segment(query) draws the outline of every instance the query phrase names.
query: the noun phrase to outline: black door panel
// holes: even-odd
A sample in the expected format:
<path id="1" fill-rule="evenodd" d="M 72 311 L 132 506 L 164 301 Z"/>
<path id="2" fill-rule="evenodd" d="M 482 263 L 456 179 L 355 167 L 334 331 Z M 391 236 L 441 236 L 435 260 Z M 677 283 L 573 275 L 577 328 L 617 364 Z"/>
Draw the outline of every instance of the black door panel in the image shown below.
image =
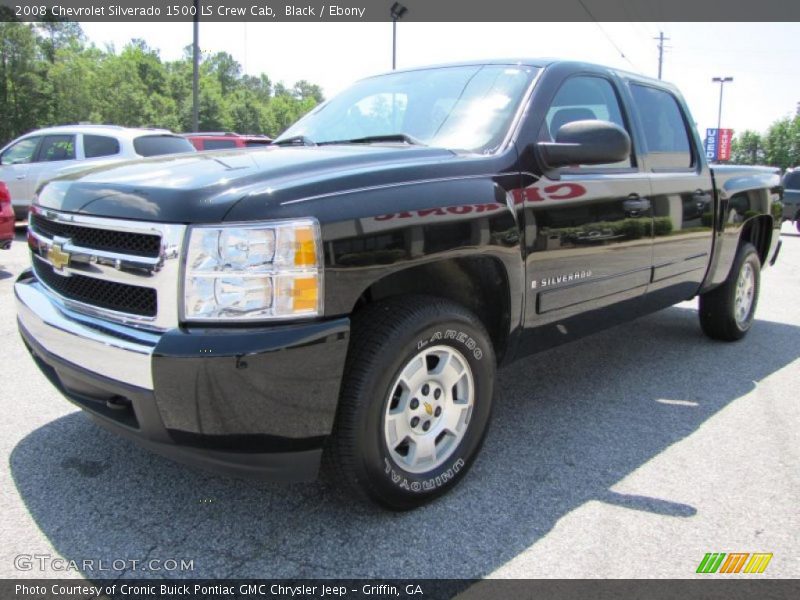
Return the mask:
<path id="1" fill-rule="evenodd" d="M 646 175 L 641 173 L 589 174 L 564 174 L 560 183 L 571 185 L 575 193 L 568 199 L 539 198 L 537 193 L 526 193 L 525 214 L 528 247 L 527 268 L 529 295 L 526 325 L 532 328 L 585 311 L 606 307 L 621 300 L 641 296 L 650 280 L 652 248 L 652 219 L 649 202 L 642 201 L 649 193 L 649 183 Z M 532 187 L 546 189 L 552 186 L 549 182 Z M 637 198 L 635 206 L 631 207 L 631 198 Z"/>

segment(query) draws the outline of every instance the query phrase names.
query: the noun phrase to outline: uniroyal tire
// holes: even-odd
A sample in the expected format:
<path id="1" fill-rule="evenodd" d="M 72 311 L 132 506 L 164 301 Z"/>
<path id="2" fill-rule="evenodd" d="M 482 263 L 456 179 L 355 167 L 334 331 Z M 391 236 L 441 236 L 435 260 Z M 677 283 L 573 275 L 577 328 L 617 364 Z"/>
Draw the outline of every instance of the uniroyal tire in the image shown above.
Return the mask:
<path id="1" fill-rule="evenodd" d="M 351 326 L 351 336 L 335 426 L 326 453 L 330 474 L 336 482 L 363 499 L 368 499 L 392 510 L 408 510 L 424 505 L 451 489 L 465 476 L 481 447 L 490 418 L 495 370 L 495 357 L 489 336 L 480 322 L 470 311 L 453 302 L 428 296 L 401 296 L 367 306 L 354 315 Z"/>
<path id="2" fill-rule="evenodd" d="M 707 293 L 700 296 L 699 305 L 699 313 L 702 330 L 712 339 L 727 341 L 735 341 L 743 338 L 749 331 L 753 322 L 760 289 L 760 260 L 756 250 L 750 243 L 745 243 L 740 246 L 727 279 L 722 285 Z"/>

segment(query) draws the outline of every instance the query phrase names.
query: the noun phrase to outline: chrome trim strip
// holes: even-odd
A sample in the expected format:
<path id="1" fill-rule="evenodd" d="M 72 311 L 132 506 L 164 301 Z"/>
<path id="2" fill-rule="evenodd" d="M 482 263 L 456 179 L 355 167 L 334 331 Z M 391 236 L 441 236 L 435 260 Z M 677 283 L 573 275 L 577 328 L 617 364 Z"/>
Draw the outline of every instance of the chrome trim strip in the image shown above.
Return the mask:
<path id="1" fill-rule="evenodd" d="M 14 285 L 18 319 L 22 325 L 42 347 L 62 359 L 105 377 L 150 390 L 154 388 L 151 364 L 151 356 L 160 337 L 133 329 L 117 327 L 109 327 L 107 323 L 97 322 L 73 313 L 54 302 L 49 293 L 38 281 L 22 281 Z M 112 335 L 114 331 L 125 338 Z"/>
<path id="2" fill-rule="evenodd" d="M 31 205 L 31 214 L 37 214 L 49 220 L 65 224 L 133 233 L 156 235 L 162 235 L 162 225 L 159 223 L 143 221 L 135 221 L 92 216 L 80 214 L 64 213 L 36 205 Z"/>
<path id="3" fill-rule="evenodd" d="M 64 297 L 43 284 L 48 291 L 70 309 L 129 325 L 140 325 L 147 328 L 161 331 L 176 327 L 179 323 L 179 292 L 181 288 L 181 253 L 187 226 L 180 224 L 166 224 L 113 219 L 75 214 L 63 213 L 33 205 L 30 212 L 52 221 L 79 226 L 147 235 L 156 235 L 162 240 L 158 257 L 146 257 L 81 247 L 64 238 L 61 249 L 70 254 L 70 263 L 61 269 L 64 276 L 75 274 L 131 285 L 156 289 L 157 301 L 157 313 L 155 317 L 130 314 L 103 308 Z M 50 264 L 46 257 L 48 249 L 62 239 L 53 239 L 40 233 L 29 218 L 28 239 L 32 260 L 38 259 Z"/>

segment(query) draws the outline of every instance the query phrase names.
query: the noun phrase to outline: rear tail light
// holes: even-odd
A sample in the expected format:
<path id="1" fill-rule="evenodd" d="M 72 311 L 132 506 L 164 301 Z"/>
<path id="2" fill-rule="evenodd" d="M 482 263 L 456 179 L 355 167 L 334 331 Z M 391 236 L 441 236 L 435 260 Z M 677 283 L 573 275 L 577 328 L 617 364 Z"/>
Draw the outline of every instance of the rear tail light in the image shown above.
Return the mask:
<path id="1" fill-rule="evenodd" d="M 10 204 L 11 200 L 9 191 L 5 183 L 0 182 L 0 207 L 6 204 Z"/>

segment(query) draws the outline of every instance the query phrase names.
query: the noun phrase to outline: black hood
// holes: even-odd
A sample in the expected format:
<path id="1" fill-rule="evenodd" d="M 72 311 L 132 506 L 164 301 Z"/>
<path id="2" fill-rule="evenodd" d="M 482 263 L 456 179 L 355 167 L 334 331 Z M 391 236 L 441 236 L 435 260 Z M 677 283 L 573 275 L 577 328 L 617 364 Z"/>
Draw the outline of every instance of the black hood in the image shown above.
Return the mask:
<path id="1" fill-rule="evenodd" d="M 313 147 L 270 147 L 260 150 L 217 151 L 176 155 L 114 164 L 81 171 L 51 181 L 40 190 L 36 204 L 56 210 L 106 217 L 181 223 L 221 222 L 235 205 L 246 198 L 266 198 L 268 203 L 279 203 L 321 195 L 333 195 L 350 190 L 435 176 L 441 177 L 448 167 L 460 162 L 456 154 L 444 149 L 405 146 L 351 145 Z"/>

